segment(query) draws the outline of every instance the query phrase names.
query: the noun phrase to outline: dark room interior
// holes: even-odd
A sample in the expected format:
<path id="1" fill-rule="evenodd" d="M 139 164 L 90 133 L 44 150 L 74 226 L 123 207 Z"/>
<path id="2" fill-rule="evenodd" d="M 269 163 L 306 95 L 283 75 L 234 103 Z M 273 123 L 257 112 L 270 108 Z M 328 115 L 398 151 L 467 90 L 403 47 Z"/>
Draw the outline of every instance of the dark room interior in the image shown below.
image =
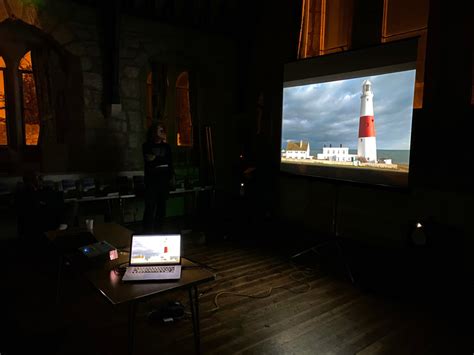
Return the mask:
<path id="1" fill-rule="evenodd" d="M 474 106 L 474 21 L 472 1 L 449 3 L 433 0 L 127 0 L 0 0 L 0 246 L 5 265 L 0 290 L 0 354 L 296 354 L 473 354 L 474 229 L 468 222 L 474 216 L 473 181 L 469 158 Z M 165 280 L 128 281 L 134 267 L 142 273 L 147 265 L 180 274 Z"/>

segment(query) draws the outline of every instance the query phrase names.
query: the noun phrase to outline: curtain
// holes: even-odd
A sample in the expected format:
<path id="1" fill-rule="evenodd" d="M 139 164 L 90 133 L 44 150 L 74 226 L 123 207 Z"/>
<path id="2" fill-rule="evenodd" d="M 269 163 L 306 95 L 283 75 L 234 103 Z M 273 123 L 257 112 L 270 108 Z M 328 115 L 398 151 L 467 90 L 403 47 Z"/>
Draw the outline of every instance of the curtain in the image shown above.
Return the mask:
<path id="1" fill-rule="evenodd" d="M 153 62 L 151 65 L 152 69 L 152 90 L 153 120 L 158 121 L 162 121 L 166 124 L 167 119 L 166 108 L 166 102 L 168 83 L 168 68 L 166 64 Z"/>
<path id="2" fill-rule="evenodd" d="M 192 128 L 192 136 L 193 152 L 192 161 L 198 165 L 200 160 L 201 154 L 201 139 L 200 128 L 198 116 L 198 87 L 197 74 L 193 69 L 188 72 L 189 86 L 189 97 L 190 109 Z"/>
<path id="3" fill-rule="evenodd" d="M 41 150 L 41 165 L 43 171 L 61 171 L 65 170 L 68 163 L 68 151 L 65 141 L 66 122 L 68 118 L 68 110 L 66 106 L 67 84 L 67 79 L 64 60 L 56 50 L 50 47 L 46 46 L 32 50 L 32 59 L 35 78 L 41 125 L 39 141 L 39 146 Z"/>
<path id="4" fill-rule="evenodd" d="M 31 53 L 32 57 L 33 71 L 35 79 L 38 106 L 40 118 L 40 134 L 38 144 L 41 147 L 46 143 L 56 138 L 53 113 L 51 98 L 50 68 L 49 64 L 50 50 L 46 47 L 33 49 Z"/>
<path id="5" fill-rule="evenodd" d="M 66 76 L 63 64 L 58 55 L 55 51 L 48 48 L 39 48 L 32 51 L 32 59 L 35 78 L 39 109 L 41 121 L 41 126 L 39 144 L 41 145 L 59 143 L 64 143 L 64 135 L 66 115 L 65 101 L 66 81 Z"/>
<path id="6" fill-rule="evenodd" d="M 51 52 L 49 64 L 50 66 L 51 99 L 51 103 L 53 106 L 53 116 L 55 120 L 54 124 L 55 126 L 55 142 L 61 144 L 65 143 L 65 132 L 66 128 L 65 124 L 67 120 L 69 120 L 66 104 L 67 86 L 67 76 L 64 67 L 63 59 L 61 59 L 55 51 Z"/>

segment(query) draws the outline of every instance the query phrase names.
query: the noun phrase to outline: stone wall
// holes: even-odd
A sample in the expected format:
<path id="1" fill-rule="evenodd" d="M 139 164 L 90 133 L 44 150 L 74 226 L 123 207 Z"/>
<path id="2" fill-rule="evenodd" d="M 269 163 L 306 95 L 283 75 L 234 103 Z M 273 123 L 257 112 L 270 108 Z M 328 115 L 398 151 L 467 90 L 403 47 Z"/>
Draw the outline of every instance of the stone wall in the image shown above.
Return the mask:
<path id="1" fill-rule="evenodd" d="M 223 176 L 231 176 L 226 167 L 226 152 L 230 149 L 228 144 L 229 122 L 232 118 L 234 81 L 233 44 L 223 37 L 170 26 L 131 17 L 122 16 L 121 21 L 119 74 L 122 111 L 112 116 L 105 115 L 103 99 L 104 93 L 101 18 L 98 9 L 79 5 L 68 1 L 62 2 L 47 0 L 36 6 L 31 3 L 18 0 L 0 0 L 0 22 L 8 18 L 14 18 L 36 27 L 45 33 L 80 61 L 83 85 L 83 121 L 84 132 L 76 132 L 84 136 L 82 147 L 75 147 L 76 153 L 69 156 L 76 161 L 63 168 L 65 172 L 71 169 L 85 171 L 103 171 L 138 170 L 142 168 L 141 145 L 145 137 L 145 101 L 146 77 L 152 60 L 195 70 L 198 76 L 198 120 L 201 125 L 207 124 L 212 125 L 214 129 L 216 160 L 221 160 Z"/>

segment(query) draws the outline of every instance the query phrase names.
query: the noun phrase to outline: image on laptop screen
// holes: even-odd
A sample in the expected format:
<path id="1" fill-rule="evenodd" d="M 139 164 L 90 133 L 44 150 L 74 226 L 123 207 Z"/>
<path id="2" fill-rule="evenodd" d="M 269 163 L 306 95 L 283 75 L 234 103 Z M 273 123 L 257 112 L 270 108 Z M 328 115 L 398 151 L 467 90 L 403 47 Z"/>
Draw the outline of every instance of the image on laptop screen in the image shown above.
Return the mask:
<path id="1" fill-rule="evenodd" d="M 135 236 L 132 237 L 130 265 L 136 265 L 180 263 L 180 234 L 173 234 L 171 235 L 157 235 Z"/>

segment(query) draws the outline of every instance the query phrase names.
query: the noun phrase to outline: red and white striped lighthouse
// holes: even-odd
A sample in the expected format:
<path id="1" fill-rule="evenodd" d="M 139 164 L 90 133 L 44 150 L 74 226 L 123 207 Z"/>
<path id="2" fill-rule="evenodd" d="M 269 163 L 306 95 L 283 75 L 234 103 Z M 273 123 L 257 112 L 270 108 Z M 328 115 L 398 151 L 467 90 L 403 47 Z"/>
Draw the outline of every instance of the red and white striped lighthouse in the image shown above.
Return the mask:
<path id="1" fill-rule="evenodd" d="M 369 80 L 365 80 L 362 85 L 361 105 L 360 114 L 357 155 L 364 158 L 369 162 L 377 162 L 377 158 L 376 139 L 374 118 L 372 85 Z"/>

